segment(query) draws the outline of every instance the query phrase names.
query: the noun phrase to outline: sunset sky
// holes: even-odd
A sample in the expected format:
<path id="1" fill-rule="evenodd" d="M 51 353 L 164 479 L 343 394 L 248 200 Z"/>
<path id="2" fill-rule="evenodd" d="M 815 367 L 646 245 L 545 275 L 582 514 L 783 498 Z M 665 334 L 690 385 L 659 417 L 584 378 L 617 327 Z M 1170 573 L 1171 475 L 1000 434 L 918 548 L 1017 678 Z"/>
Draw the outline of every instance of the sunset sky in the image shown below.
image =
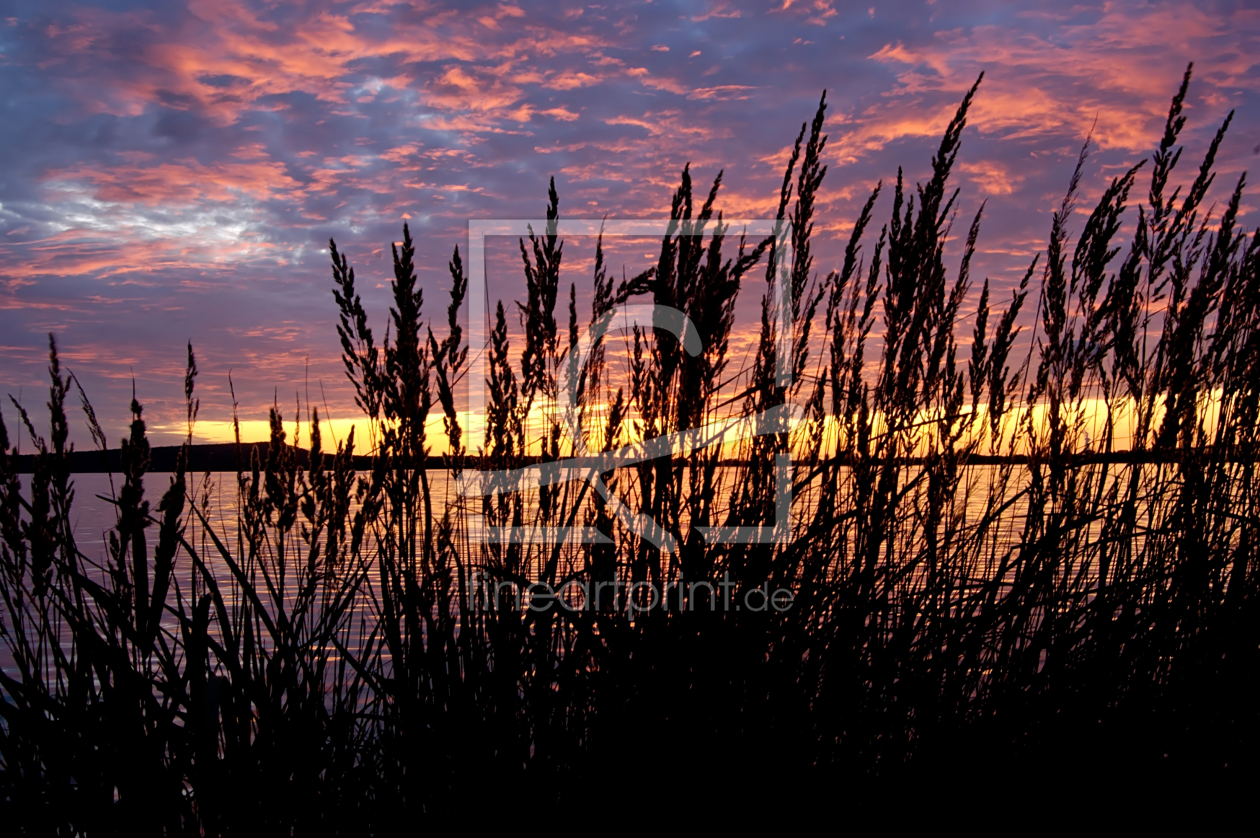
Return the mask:
<path id="1" fill-rule="evenodd" d="M 937 139 L 966 89 L 985 72 L 959 158 L 962 227 L 986 199 L 979 276 L 989 275 L 1000 299 L 1044 242 L 1078 150 L 1096 119 L 1094 153 L 1085 169 L 1083 212 L 1111 176 L 1151 153 L 1187 61 L 1195 61 L 1179 182 L 1190 180 L 1215 129 L 1231 108 L 1237 113 L 1220 155 L 1216 199 L 1260 159 L 1260 2 L 1060 4 L 932 1 L 849 4 L 827 1 L 601 3 L 250 2 L 246 0 L 68 3 L 0 1 L 0 388 L 44 418 L 48 332 L 53 332 L 116 445 L 124 431 L 133 378 L 158 445 L 181 437 L 184 345 L 190 339 L 198 352 L 204 440 L 217 438 L 230 414 L 229 369 L 244 418 L 262 421 L 274 397 L 291 417 L 296 392 L 309 393 L 344 420 L 355 410 L 339 361 L 327 244 L 331 235 L 356 266 L 369 310 L 384 333 L 390 248 L 407 218 L 417 241 L 429 316 L 444 317 L 445 263 L 472 218 L 531 218 L 543 214 L 548 177 L 555 176 L 563 216 L 575 218 L 660 218 L 688 160 L 702 189 L 724 168 L 722 207 L 730 217 L 772 215 L 790 144 L 828 90 L 827 171 L 819 214 L 818 268 L 832 268 L 859 206 L 877 180 L 925 180 Z M 574 282 L 586 282 L 593 241 L 567 245 Z M 491 271 L 491 296 L 512 297 L 520 276 Z M 1257 226 L 1256 198 L 1247 198 L 1244 225 Z M 13 435 L 16 413 L 6 398 L 0 409 Z M 74 440 L 89 445 L 76 408 Z M 875 216 L 882 225 L 892 201 L 886 193 Z"/>

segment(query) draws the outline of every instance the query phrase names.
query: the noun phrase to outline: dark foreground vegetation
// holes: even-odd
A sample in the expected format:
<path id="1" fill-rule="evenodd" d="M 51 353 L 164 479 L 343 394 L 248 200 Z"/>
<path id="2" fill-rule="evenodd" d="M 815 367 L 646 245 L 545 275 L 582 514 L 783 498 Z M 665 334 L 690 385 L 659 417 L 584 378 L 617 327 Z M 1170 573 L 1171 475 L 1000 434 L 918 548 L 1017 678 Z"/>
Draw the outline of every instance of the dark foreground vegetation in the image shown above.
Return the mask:
<path id="1" fill-rule="evenodd" d="M 73 384 L 51 353 L 50 439 L 40 440 L 30 485 L 20 488 L 12 456 L 0 455 L 0 628 L 15 666 L 0 677 L 0 796 L 10 823 L 54 834 L 382 834 L 425 817 L 601 825 L 691 804 L 700 813 L 870 807 L 892 823 L 904 813 L 873 801 L 952 793 L 951 812 L 1027 798 L 1033 810 L 1102 800 L 1133 806 L 1125 788 L 1182 794 L 1189 779 L 1215 786 L 1256 772 L 1258 705 L 1250 689 L 1260 648 L 1254 447 L 1260 424 L 1260 245 L 1235 224 L 1244 181 L 1215 213 L 1203 205 L 1224 125 L 1189 183 L 1174 189 L 1184 83 L 1153 157 L 1106 185 L 1092 214 L 1075 214 L 1079 164 L 1041 254 L 1013 292 L 996 293 L 969 274 L 980 216 L 945 263 L 956 193 L 947 188 L 972 94 L 945 133 L 926 185 L 895 183 L 889 223 L 872 227 L 877 188 L 856 222 L 841 270 L 823 277 L 810 263 L 812 208 L 823 174 L 823 106 L 797 139 L 778 202 L 794 238 L 786 280 L 775 280 L 779 246 L 727 239 L 714 207 L 721 177 L 701 199 L 684 170 L 655 268 L 617 283 L 597 257 L 591 311 L 581 315 L 558 279 L 563 245 L 549 229 L 520 244 L 528 286 L 517 339 L 500 304 L 488 349 L 488 430 L 470 440 L 457 404 L 471 350 L 457 318 L 468 286 L 458 249 L 450 263 L 452 291 L 437 335 L 422 316 L 409 235 L 395 253 L 394 303 L 386 341 L 371 331 L 346 257 L 332 249 L 345 366 L 373 432 L 325 451 L 315 416 L 303 469 L 276 415 L 265 458 L 242 447 L 231 527 L 215 526 L 202 479 L 180 462 L 154 509 L 146 498 L 147 445 L 140 404 L 119 453 L 117 520 L 106 557 L 84 555 L 74 544 L 66 411 Z M 581 481 L 487 498 L 454 499 L 447 477 L 471 466 L 505 469 L 570 453 L 561 400 L 563 371 L 580 331 L 623 302 L 648 301 L 685 311 L 704 339 L 694 356 L 665 331 L 646 329 L 591 352 L 579 392 L 578 417 L 591 452 L 795 403 L 806 419 L 723 451 L 720 445 L 604 474 L 611 495 L 662 524 L 674 547 L 666 550 L 616 524 L 607 501 Z M 735 602 L 765 583 L 795 592 L 788 610 L 727 610 L 705 585 L 661 608 L 620 596 L 570 611 L 553 601 L 486 603 L 468 579 L 559 584 L 571 580 L 657 583 L 732 580 Z M 709 545 L 698 526 L 767 525 L 775 519 L 775 455 L 792 451 L 793 533 L 789 544 Z M 609 542 L 587 546 L 480 543 L 468 524 L 474 512 L 494 526 L 595 526 Z M 737 292 L 764 298 L 759 346 L 743 364 L 730 347 Z M 775 385 L 776 282 L 791 282 L 792 385 Z M 444 418 L 444 475 L 408 466 L 431 454 L 429 415 Z M 186 388 L 190 427 L 196 411 L 191 347 Z"/>

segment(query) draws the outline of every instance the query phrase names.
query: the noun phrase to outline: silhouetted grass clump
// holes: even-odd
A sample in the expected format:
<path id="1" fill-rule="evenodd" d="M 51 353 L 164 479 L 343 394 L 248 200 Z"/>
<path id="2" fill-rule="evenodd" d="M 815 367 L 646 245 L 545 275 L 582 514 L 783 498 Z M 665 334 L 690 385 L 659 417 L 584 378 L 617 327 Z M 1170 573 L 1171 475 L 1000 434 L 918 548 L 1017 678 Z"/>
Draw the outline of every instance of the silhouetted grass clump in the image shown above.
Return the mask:
<path id="1" fill-rule="evenodd" d="M 18 483 L 7 429 L 0 422 L 0 628 L 14 665 L 0 676 L 0 760 L 7 818 L 53 834 L 222 834 L 384 834 L 405 818 L 484 813 L 486 805 L 557 804 L 604 819 L 628 806 L 725 805 L 711 795 L 754 793 L 784 811 L 834 800 L 860 807 L 876 792 L 951 793 L 962 807 L 1055 784 L 1080 798 L 1096 789 L 1253 775 L 1258 709 L 1249 689 L 1260 651 L 1255 454 L 1260 421 L 1260 238 L 1238 229 L 1242 177 L 1219 215 L 1204 206 L 1225 121 L 1188 188 L 1172 187 L 1188 70 L 1155 155 L 1110 182 L 1080 231 L 1072 232 L 1085 149 L 1053 221 L 1048 246 L 1006 301 L 970 275 L 981 215 L 970 224 L 955 271 L 945 257 L 958 192 L 948 188 L 974 87 L 944 134 L 926 185 L 895 181 L 889 222 L 873 230 L 878 185 L 857 218 L 839 271 L 817 274 L 810 254 L 816 196 L 824 175 L 823 103 L 795 140 L 776 214 L 791 227 L 790 265 L 781 240 L 732 243 L 715 205 L 722 176 L 700 200 L 685 168 L 654 268 L 616 283 L 597 247 L 589 314 L 559 282 L 564 250 L 553 223 L 520 245 L 528 294 L 517 304 L 523 347 L 499 302 L 487 347 L 469 347 L 458 317 L 469 283 L 456 248 L 445 324 L 436 335 L 423 314 L 409 231 L 394 252 L 393 304 L 384 341 L 373 331 L 346 255 L 331 247 L 344 365 L 370 429 L 370 471 L 356 471 L 355 436 L 325 452 L 314 412 L 303 468 L 275 410 L 266 455 L 238 445 L 234 526 L 223 528 L 183 454 L 155 509 L 146 498 L 147 444 L 141 406 L 133 401 L 107 556 L 86 556 L 74 543 L 66 404 L 71 385 L 51 344 L 50 441 L 17 409 L 39 452 L 26 491 Z M 571 425 L 589 452 L 766 415 L 781 417 L 796 412 L 760 436 L 658 456 L 585 480 L 465 499 L 451 488 L 474 468 L 507 472 L 572 454 Z M 576 347 L 623 305 L 639 301 L 682 310 L 704 339 L 694 354 L 667 330 L 635 328 L 622 349 L 600 336 L 577 370 Z M 703 527 L 774 528 L 776 496 L 788 481 L 793 499 L 790 538 L 749 544 L 710 543 Z M 486 352 L 485 437 L 470 438 L 457 396 L 479 351 Z M 731 349 L 737 297 L 751 282 L 763 305 L 755 352 L 745 360 Z M 595 545 L 491 536 L 561 527 L 598 532 Z M 575 581 L 618 585 L 571 608 L 545 593 Z M 790 608 L 735 608 L 781 588 L 791 593 Z M 190 345 L 185 390 L 191 444 L 196 367 Z M 444 468 L 433 468 L 431 431 L 442 420 Z M 533 600 L 486 595 L 511 584 L 534 591 Z M 1133 222 L 1129 195 L 1141 183 L 1147 191 Z M 647 515 L 659 530 L 625 527 Z M 546 218 L 560 218 L 553 185 Z M 94 439 L 106 442 L 84 398 Z"/>

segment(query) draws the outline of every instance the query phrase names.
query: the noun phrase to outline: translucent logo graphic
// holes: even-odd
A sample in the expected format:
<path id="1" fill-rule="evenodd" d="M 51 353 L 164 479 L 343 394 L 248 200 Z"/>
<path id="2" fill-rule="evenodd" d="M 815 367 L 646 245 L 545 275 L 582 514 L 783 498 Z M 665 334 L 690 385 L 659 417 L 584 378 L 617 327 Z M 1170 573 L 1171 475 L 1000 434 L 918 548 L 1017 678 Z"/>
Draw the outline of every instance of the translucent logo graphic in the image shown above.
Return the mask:
<path id="1" fill-rule="evenodd" d="M 628 304 L 612 309 L 580 334 L 562 369 L 558 403 L 573 456 L 560 460 L 506 471 L 465 470 L 457 488 L 464 498 L 485 497 L 584 480 L 604 501 L 609 512 L 623 528 L 668 553 L 677 552 L 677 539 L 654 519 L 629 508 L 604 484 L 603 475 L 623 467 L 663 458 L 686 457 L 697 450 L 785 432 L 799 416 L 797 407 L 789 403 L 755 414 L 643 440 L 607 452 L 589 453 L 579 424 L 578 383 L 592 350 L 610 330 L 659 329 L 671 333 L 691 357 L 703 352 L 703 336 L 684 312 L 664 305 Z M 486 238 L 493 236 L 526 237 L 539 230 L 553 231 L 561 238 L 583 236 L 663 238 L 668 235 L 711 235 L 713 231 L 680 229 L 677 220 L 469 220 L 469 346 L 475 349 L 487 346 L 489 306 L 486 272 Z M 776 385 L 784 388 L 792 383 L 791 226 L 786 220 L 753 219 L 722 222 L 725 229 L 740 231 L 751 238 L 775 238 L 774 317 L 777 323 L 774 350 Z M 791 539 L 792 462 L 789 454 L 776 454 L 775 523 L 770 526 L 696 527 L 708 544 L 788 544 Z M 488 526 L 479 515 L 470 515 L 470 532 L 481 534 L 482 543 L 519 544 L 608 544 L 611 539 L 594 527 Z M 469 370 L 469 408 L 471 439 L 484 439 L 488 400 L 486 354 L 483 350 L 472 357 Z"/>

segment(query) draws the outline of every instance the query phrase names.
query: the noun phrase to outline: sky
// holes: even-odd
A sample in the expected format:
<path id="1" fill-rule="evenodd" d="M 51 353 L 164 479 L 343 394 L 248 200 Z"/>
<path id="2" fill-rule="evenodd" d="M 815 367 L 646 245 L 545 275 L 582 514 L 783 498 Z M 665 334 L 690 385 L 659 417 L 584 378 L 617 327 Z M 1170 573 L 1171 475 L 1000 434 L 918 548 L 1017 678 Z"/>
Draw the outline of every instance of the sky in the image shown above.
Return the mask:
<path id="1" fill-rule="evenodd" d="M 353 392 L 341 369 L 327 240 L 348 254 L 378 332 L 383 332 L 388 308 L 389 248 L 407 221 L 416 240 L 428 316 L 443 319 L 451 249 L 465 250 L 468 220 L 540 218 L 554 176 L 563 218 L 661 218 L 688 162 L 700 190 L 723 170 L 719 207 L 730 217 L 772 216 L 790 145 L 827 90 L 827 172 L 817 210 L 816 267 L 835 266 L 858 209 L 877 181 L 925 181 L 939 136 L 966 90 L 983 74 L 952 183 L 960 189 L 960 229 L 986 201 L 976 269 L 1002 299 L 1043 245 L 1082 142 L 1093 133 L 1081 212 L 1115 174 L 1151 154 L 1186 64 L 1194 61 L 1179 182 L 1188 181 L 1225 114 L 1237 111 L 1218 158 L 1217 200 L 1260 155 L 1260 2 L 957 3 L 814 0 L 601 3 L 252 2 L 248 0 L 64 3 L 0 1 L 0 391 L 23 402 L 46 433 L 48 334 L 94 404 L 112 446 L 124 435 L 133 386 L 157 445 L 184 437 L 183 376 L 187 341 L 198 352 L 199 442 L 229 439 L 230 374 L 247 438 L 264 439 L 268 406 L 292 417 L 299 399 L 346 423 L 354 417 Z M 491 298 L 512 299 L 523 281 L 506 266 L 516 242 L 504 240 L 487 275 Z M 590 239 L 567 244 L 565 282 L 589 283 Z M 650 243 L 612 267 L 634 273 L 652 263 Z M 76 408 L 71 439 L 82 449 L 91 443 Z M 1257 226 L 1256 199 L 1244 199 L 1244 226 Z M 6 397 L 0 410 L 13 436 L 16 412 Z M 892 204 L 888 189 L 875 211 L 882 225 Z"/>

